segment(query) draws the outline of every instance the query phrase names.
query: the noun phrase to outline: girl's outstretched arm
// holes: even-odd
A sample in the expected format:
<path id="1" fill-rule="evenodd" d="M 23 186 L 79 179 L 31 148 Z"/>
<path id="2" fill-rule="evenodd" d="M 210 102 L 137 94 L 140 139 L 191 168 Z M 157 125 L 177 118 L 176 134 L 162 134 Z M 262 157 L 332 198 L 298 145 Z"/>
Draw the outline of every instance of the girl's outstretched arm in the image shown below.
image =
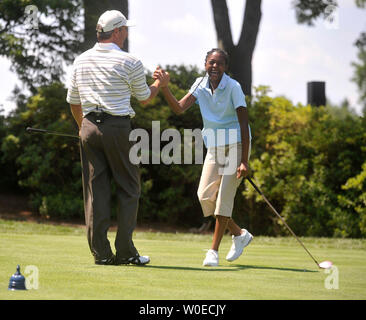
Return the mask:
<path id="1" fill-rule="evenodd" d="M 175 97 L 170 90 L 168 86 L 169 80 L 170 80 L 169 73 L 158 67 L 153 74 L 153 78 L 160 81 L 160 86 L 163 94 L 168 104 L 173 111 L 177 114 L 181 114 L 188 109 L 195 103 L 196 99 L 191 93 L 186 94 L 182 99 L 178 101 Z"/>
<path id="2" fill-rule="evenodd" d="M 177 114 L 181 114 L 188 109 L 195 103 L 196 99 L 193 95 L 189 93 L 185 95 L 182 99 L 178 101 L 175 97 L 170 90 L 168 86 L 166 86 L 161 88 L 163 94 L 168 104 L 173 111 Z"/>

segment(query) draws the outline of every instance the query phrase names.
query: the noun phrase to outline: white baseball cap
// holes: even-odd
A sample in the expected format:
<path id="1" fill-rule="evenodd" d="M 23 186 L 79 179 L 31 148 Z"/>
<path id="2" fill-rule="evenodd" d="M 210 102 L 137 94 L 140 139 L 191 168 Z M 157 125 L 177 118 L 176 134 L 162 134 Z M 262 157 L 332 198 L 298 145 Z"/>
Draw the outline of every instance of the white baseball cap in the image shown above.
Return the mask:
<path id="1" fill-rule="evenodd" d="M 99 32 L 108 32 L 113 30 L 116 28 L 123 26 L 133 26 L 134 24 L 131 20 L 127 20 L 126 18 L 120 11 L 116 10 L 108 10 L 101 15 L 97 23 L 97 29 L 95 29 Z"/>

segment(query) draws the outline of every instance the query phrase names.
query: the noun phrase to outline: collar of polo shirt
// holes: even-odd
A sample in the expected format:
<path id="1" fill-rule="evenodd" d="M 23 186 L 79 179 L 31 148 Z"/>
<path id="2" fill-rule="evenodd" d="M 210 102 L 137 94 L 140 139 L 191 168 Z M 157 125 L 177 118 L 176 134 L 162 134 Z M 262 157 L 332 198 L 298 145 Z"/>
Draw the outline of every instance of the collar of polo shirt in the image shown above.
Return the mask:
<path id="1" fill-rule="evenodd" d="M 121 48 L 116 45 L 116 44 L 112 42 L 104 43 L 98 42 L 94 45 L 94 49 L 99 51 L 112 50 L 116 50 L 121 51 Z"/>
<path id="2" fill-rule="evenodd" d="M 228 82 L 229 76 L 225 73 L 223 73 L 223 75 L 217 88 L 220 89 L 225 89 L 226 86 Z M 209 88 L 209 78 L 208 76 L 206 81 L 205 79 L 206 82 L 205 87 L 208 88 Z"/>

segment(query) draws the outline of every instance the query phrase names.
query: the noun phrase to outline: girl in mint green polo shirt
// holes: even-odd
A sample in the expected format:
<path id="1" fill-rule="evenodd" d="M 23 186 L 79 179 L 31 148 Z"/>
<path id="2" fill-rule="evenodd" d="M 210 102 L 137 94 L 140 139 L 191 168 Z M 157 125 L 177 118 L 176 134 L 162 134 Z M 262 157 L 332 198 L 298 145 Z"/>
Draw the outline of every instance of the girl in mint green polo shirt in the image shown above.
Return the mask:
<path id="1" fill-rule="evenodd" d="M 175 113 L 180 114 L 196 103 L 199 105 L 204 125 L 202 132 L 203 139 L 207 150 L 197 194 L 205 217 L 213 215 L 216 221 L 211 247 L 208 251 L 203 262 L 203 266 L 217 266 L 219 262 L 219 246 L 227 227 L 232 235 L 232 245 L 226 257 L 226 261 L 234 261 L 242 254 L 243 250 L 251 241 L 253 237 L 247 230 L 238 226 L 232 218 L 234 200 L 237 189 L 243 178 L 249 174 L 249 164 L 251 135 L 248 120 L 248 114 L 244 94 L 239 83 L 225 73 L 228 66 L 228 56 L 226 52 L 216 48 L 207 53 L 205 61 L 206 75 L 196 80 L 187 94 L 179 101 L 175 98 L 168 87 L 168 81 L 161 81 L 161 88 L 165 98 L 171 108 Z M 167 74 L 164 70 L 158 69 L 154 74 L 154 78 L 158 79 Z M 229 168 L 235 165 L 234 170 L 225 170 L 225 158 L 229 163 Z"/>

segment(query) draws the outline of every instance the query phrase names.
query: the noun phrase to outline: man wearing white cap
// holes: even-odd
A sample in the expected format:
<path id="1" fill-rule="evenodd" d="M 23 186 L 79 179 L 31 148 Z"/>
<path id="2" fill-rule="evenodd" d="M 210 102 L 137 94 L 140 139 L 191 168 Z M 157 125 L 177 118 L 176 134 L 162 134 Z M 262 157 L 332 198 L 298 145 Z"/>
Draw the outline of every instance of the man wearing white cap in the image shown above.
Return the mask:
<path id="1" fill-rule="evenodd" d="M 160 86 L 164 79 L 164 74 L 149 87 L 146 83 L 146 79 L 142 62 L 121 49 L 128 34 L 128 28 L 131 24 L 122 13 L 116 10 L 111 10 L 101 14 L 96 27 L 98 41 L 93 48 L 88 50 L 75 59 L 74 66 L 67 95 L 67 102 L 70 103 L 72 113 L 78 125 L 81 144 L 81 155 L 85 217 L 86 221 L 88 242 L 96 264 L 110 265 L 131 263 L 139 265 L 148 263 L 151 259 L 146 256 L 140 256 L 132 240 L 132 234 L 135 227 L 140 193 L 140 177 L 138 167 L 130 162 L 129 155 L 131 144 L 129 137 L 131 129 L 130 119 L 136 115 L 130 104 L 131 95 L 137 98 L 141 103 L 146 104 L 157 95 Z M 115 180 L 118 204 L 117 215 L 118 227 L 115 241 L 116 255 L 113 254 L 107 235 L 110 224 L 111 177 Z"/>

